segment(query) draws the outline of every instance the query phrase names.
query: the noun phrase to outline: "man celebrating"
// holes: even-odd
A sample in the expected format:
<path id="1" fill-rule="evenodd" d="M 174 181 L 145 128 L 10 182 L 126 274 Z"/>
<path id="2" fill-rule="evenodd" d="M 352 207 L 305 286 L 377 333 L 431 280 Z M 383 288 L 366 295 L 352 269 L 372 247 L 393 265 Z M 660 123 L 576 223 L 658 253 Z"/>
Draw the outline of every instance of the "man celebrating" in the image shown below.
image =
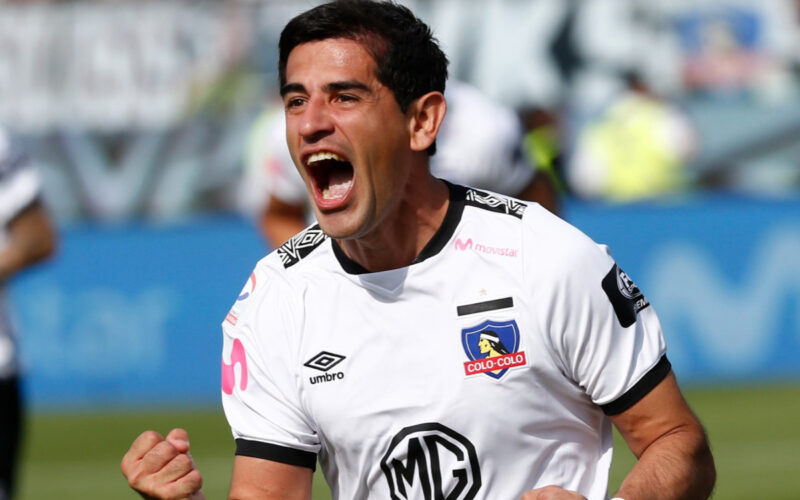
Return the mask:
<path id="1" fill-rule="evenodd" d="M 445 111 L 446 60 L 427 27 L 406 8 L 387 2 L 344 0 L 321 5 L 294 18 L 281 33 L 279 68 L 289 149 L 307 188 L 318 222 L 260 261 L 246 287 L 223 322 L 223 405 L 237 443 L 230 498 L 310 499 L 312 472 L 318 459 L 335 498 L 348 499 L 606 499 L 613 422 L 639 459 L 616 495 L 627 500 L 707 498 L 716 474 L 704 431 L 682 397 L 666 356 L 662 332 L 653 308 L 602 247 L 539 206 L 441 181 L 429 175 L 428 164 Z M 122 460 L 122 470 L 133 488 L 149 498 L 202 498 L 200 476 L 188 454 L 188 436 L 178 428 L 164 439 L 153 431 L 142 433 Z M 491 331 L 509 353 L 489 359 L 480 354 L 481 333 Z"/>
<path id="2" fill-rule="evenodd" d="M 535 201 L 558 214 L 558 197 L 557 188 L 551 177 L 525 152 L 524 142 L 525 132 L 521 121 L 515 111 L 490 99 L 476 88 L 463 82 L 447 81 L 445 94 L 447 113 L 437 135 L 437 152 L 430 158 L 429 169 L 433 175 L 453 182 L 508 195 L 524 200 Z M 261 232 L 273 249 L 278 247 L 309 225 L 308 213 L 311 209 L 304 181 L 297 171 L 286 144 L 284 104 L 280 102 L 269 107 L 257 121 L 248 138 L 247 168 L 241 180 L 241 201 L 243 209 L 254 217 Z"/>

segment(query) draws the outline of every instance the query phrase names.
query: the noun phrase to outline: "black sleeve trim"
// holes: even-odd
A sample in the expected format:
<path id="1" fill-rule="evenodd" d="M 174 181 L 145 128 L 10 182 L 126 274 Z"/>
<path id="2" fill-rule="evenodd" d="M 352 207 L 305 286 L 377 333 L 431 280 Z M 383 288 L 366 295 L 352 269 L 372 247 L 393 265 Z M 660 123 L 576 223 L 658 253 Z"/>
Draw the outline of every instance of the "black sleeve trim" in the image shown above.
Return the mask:
<path id="1" fill-rule="evenodd" d="M 671 370 L 671 364 L 665 354 L 656 365 L 630 389 L 624 394 L 615 400 L 611 402 L 601 406 L 604 413 L 609 416 L 616 415 L 623 412 L 631 407 L 644 397 L 662 381 L 664 380 Z"/>
<path id="2" fill-rule="evenodd" d="M 316 469 L 316 454 L 311 452 L 267 443 L 242 439 L 236 439 L 236 455 L 245 456 L 269 460 L 286 464 L 309 468 L 313 471 Z"/>

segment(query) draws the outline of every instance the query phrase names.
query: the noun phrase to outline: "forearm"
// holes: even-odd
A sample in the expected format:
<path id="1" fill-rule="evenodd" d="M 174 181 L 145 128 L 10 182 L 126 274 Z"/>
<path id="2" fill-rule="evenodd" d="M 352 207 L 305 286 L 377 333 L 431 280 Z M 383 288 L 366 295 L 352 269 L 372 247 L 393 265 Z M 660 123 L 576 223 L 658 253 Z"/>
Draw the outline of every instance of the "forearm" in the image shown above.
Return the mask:
<path id="1" fill-rule="evenodd" d="M 48 255 L 50 251 L 42 251 L 34 241 L 11 241 L 13 242 L 0 252 L 0 282 L 6 281 L 18 272 Z"/>
<path id="2" fill-rule="evenodd" d="M 54 251 L 56 244 L 56 236 L 49 219 L 43 207 L 37 203 L 25 211 L 11 222 L 8 227 L 8 240 L 0 251 L 0 282 L 5 281 L 21 270 L 50 256 Z"/>
<path id="3" fill-rule="evenodd" d="M 27 257 L 25 251 L 15 244 L 12 244 L 0 250 L 0 283 L 4 282 L 8 280 L 27 265 Z"/>
<path id="4" fill-rule="evenodd" d="M 619 490 L 615 496 L 628 500 L 691 500 L 708 498 L 714 485 L 716 474 L 712 455 L 702 428 L 698 424 L 697 428 L 677 429 L 653 442 L 641 455 L 638 461 L 624 480 Z"/>
<path id="5" fill-rule="evenodd" d="M 313 475 L 312 469 L 238 455 L 235 458 L 230 491 L 229 500 L 311 500 Z"/>

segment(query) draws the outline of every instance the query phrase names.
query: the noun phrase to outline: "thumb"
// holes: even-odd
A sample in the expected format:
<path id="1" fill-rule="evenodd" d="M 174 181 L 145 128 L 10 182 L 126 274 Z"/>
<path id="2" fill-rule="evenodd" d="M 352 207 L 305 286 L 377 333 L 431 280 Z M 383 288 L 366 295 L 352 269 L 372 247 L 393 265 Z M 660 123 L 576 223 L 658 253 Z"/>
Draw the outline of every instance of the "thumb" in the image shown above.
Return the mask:
<path id="1" fill-rule="evenodd" d="M 170 431 L 166 438 L 167 441 L 171 444 L 181 453 L 188 453 L 190 445 L 189 438 L 187 431 L 181 428 L 177 428 Z"/>

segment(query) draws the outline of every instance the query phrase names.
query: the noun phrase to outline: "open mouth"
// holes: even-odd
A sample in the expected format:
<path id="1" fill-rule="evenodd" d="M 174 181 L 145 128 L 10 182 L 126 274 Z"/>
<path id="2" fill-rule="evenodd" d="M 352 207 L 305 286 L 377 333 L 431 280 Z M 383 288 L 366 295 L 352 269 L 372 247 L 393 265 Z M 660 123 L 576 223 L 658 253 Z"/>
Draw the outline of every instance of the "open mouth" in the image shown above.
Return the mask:
<path id="1" fill-rule="evenodd" d="M 345 200 L 353 185 L 354 177 L 354 172 L 352 164 L 337 154 L 330 152 L 318 152 L 309 156 L 306 161 L 307 171 L 312 181 L 317 199 L 323 207 L 328 206 L 332 207 Z"/>

